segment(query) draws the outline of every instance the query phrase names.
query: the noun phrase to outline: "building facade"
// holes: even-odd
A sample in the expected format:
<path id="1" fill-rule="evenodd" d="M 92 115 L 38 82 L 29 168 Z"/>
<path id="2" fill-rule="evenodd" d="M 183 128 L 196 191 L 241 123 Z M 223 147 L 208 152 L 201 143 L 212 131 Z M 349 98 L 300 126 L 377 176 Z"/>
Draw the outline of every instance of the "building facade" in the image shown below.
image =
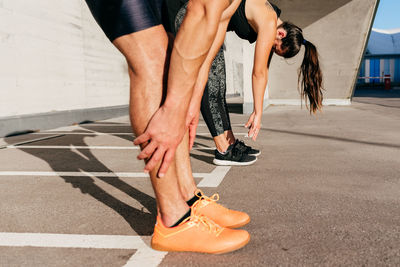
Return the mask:
<path id="1" fill-rule="evenodd" d="M 400 29 L 388 30 L 384 30 L 372 29 L 366 52 L 361 65 L 358 81 L 358 85 L 381 85 L 384 81 L 384 77 L 390 76 L 391 82 L 394 85 L 400 85 Z"/>

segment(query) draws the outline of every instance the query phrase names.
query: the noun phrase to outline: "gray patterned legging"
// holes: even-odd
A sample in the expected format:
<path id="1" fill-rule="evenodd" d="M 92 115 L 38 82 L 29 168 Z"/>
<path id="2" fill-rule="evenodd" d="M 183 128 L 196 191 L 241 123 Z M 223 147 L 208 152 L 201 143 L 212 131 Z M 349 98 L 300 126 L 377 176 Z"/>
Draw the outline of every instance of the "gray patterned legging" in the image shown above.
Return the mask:
<path id="1" fill-rule="evenodd" d="M 204 91 L 201 103 L 201 112 L 204 119 L 210 132 L 213 137 L 223 134 L 224 131 L 231 130 L 231 126 L 228 108 L 226 101 L 226 81 L 225 64 L 223 48 L 221 48 L 214 60 L 211 66 L 207 84 Z M 186 13 L 187 3 L 179 11 L 175 19 L 175 30 L 177 32 L 181 24 Z"/>

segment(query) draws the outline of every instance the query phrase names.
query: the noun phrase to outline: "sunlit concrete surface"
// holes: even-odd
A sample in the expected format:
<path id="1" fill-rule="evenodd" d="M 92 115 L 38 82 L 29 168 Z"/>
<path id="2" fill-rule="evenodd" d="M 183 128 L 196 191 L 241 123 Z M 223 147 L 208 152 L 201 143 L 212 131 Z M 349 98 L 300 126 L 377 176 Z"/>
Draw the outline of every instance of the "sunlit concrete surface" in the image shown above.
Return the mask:
<path id="1" fill-rule="evenodd" d="M 91 15 L 86 3 L 81 0 L 43 0 L 39 2 L 18 0 L 2 0 L 0 4 L 0 73 L 0 137 L 20 131 L 44 129 L 81 122 L 87 120 L 98 120 L 127 114 L 127 107 L 129 96 L 129 82 L 126 63 L 123 57 L 104 35 Z M 322 0 L 270 0 L 282 8 L 282 19 L 291 21 L 304 29 L 305 37 L 316 45 L 320 53 L 325 80 L 325 98 L 328 104 L 348 105 L 350 101 L 359 66 L 378 0 L 340 0 L 336 1 Z M 228 33 L 225 45 L 226 49 L 227 79 L 228 95 L 237 95 L 243 98 L 243 110 L 246 114 L 252 111 L 251 76 L 254 46 L 249 45 L 247 41 L 238 39 L 233 33 Z M 271 65 L 270 81 L 265 98 L 265 104 L 279 104 L 300 105 L 300 99 L 297 89 L 297 69 L 302 59 L 302 51 L 296 58 L 285 60 L 275 56 Z"/>
<path id="2" fill-rule="evenodd" d="M 304 107 L 269 106 L 264 116 L 262 130 L 256 143 L 246 140 L 250 144 L 261 149 L 262 154 L 253 166 L 231 168 L 214 176 L 221 182 L 201 188 L 208 194 L 219 193 L 223 204 L 249 213 L 253 221 L 245 228 L 251 233 L 252 239 L 246 247 L 234 253 L 214 256 L 191 253 L 158 253 L 148 248 L 156 213 L 155 201 L 149 180 L 142 172 L 143 164 L 135 159 L 138 152 L 133 146 L 127 117 L 2 139 L 0 153 L 0 266 L 158 266 L 251 266 L 292 265 L 398 266 L 400 262 L 400 217 L 399 213 L 400 199 L 400 95 L 395 91 L 388 93 L 366 91 L 357 93 L 352 106 L 338 107 L 326 106 L 322 114 L 310 116 Z M 217 168 L 212 163 L 213 144 L 203 122 L 200 122 L 195 148 L 191 153 L 196 182 L 200 183 Z M 247 131 L 241 126 L 247 119 L 245 115 L 232 114 L 234 130 L 241 139 Z"/>
<path id="3" fill-rule="evenodd" d="M 309 0 L 271 0 L 271 2 L 278 5 L 282 10 L 281 19 L 290 21 L 303 29 L 304 37 L 316 46 L 319 53 L 321 66 L 324 77 L 324 96 L 327 104 L 344 105 L 349 105 L 361 61 L 379 0 L 349 0 L 331 1 Z M 243 109 L 245 113 L 251 113 L 253 109 L 252 86 L 251 79 L 255 44 L 250 45 L 247 41 L 238 39 L 234 33 L 229 33 L 226 41 L 227 57 L 227 77 L 228 93 L 237 94 L 237 88 L 244 88 L 240 93 L 243 97 Z M 299 93 L 297 89 L 298 79 L 298 69 L 302 63 L 304 52 L 304 47 L 298 55 L 290 59 L 274 56 L 270 67 L 268 88 L 265 97 L 265 104 L 301 105 Z"/>

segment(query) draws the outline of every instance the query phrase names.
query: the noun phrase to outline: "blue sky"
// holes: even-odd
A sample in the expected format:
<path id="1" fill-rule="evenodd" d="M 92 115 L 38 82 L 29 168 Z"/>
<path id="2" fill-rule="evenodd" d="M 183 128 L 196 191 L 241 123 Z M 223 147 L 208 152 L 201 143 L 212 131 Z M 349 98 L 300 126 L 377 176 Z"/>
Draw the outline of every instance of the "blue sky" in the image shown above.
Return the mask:
<path id="1" fill-rule="evenodd" d="M 380 0 L 380 2 L 374 23 L 373 27 L 375 28 L 382 29 L 389 29 L 400 28 L 400 0 Z"/>

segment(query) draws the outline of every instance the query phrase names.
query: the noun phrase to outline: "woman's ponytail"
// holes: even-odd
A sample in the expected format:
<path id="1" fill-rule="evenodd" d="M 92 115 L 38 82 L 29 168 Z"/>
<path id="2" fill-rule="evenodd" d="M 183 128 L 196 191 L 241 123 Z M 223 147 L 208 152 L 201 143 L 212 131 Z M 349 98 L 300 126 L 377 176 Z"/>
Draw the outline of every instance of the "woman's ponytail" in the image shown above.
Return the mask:
<path id="1" fill-rule="evenodd" d="M 320 68 L 317 50 L 315 46 L 310 42 L 304 39 L 303 43 L 305 47 L 305 52 L 303 60 L 300 69 L 298 79 L 301 95 L 304 100 L 307 96 L 309 102 L 310 112 L 314 113 L 322 108 L 323 95 L 322 90 L 322 73 Z"/>
<path id="2" fill-rule="evenodd" d="M 307 97 L 309 104 L 310 112 L 314 113 L 322 108 L 323 95 L 322 90 L 322 73 L 319 64 L 317 49 L 312 43 L 304 39 L 302 29 L 295 25 L 289 22 L 284 22 L 278 27 L 282 27 L 286 31 L 286 35 L 282 40 L 281 48 L 284 52 L 283 57 L 290 58 L 298 54 L 303 44 L 305 47 L 305 52 L 302 64 L 299 71 L 298 82 L 302 99 L 305 99 L 307 105 Z"/>

